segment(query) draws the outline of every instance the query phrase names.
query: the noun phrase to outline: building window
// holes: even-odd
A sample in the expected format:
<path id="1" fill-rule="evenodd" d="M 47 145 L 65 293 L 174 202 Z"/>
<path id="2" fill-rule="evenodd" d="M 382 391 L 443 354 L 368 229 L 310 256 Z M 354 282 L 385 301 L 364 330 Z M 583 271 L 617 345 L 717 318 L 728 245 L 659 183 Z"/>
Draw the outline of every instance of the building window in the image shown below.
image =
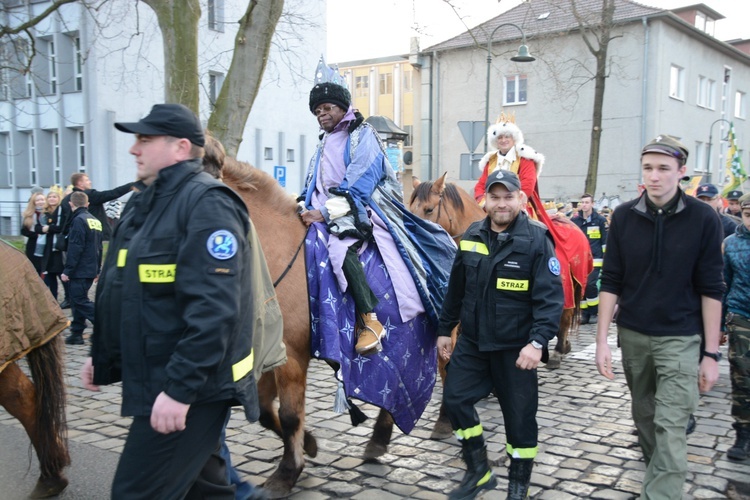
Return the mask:
<path id="1" fill-rule="evenodd" d="M 404 139 L 404 143 L 403 146 L 405 147 L 409 147 L 413 146 L 413 125 L 406 125 L 402 127 L 404 131 L 408 133 L 408 136 Z"/>
<path id="2" fill-rule="evenodd" d="M 53 132 L 52 137 L 53 152 L 52 156 L 53 162 L 53 168 L 54 184 L 61 185 L 62 183 L 62 173 L 61 160 L 60 147 L 59 132 Z"/>
<path id="3" fill-rule="evenodd" d="M 56 57 L 56 51 L 55 44 L 54 40 L 50 40 L 48 45 L 49 49 L 49 64 L 50 86 L 50 90 L 51 94 L 57 94 L 57 80 Z"/>
<path id="4" fill-rule="evenodd" d="M 33 133 L 29 133 L 28 136 L 29 167 L 30 169 L 30 181 L 31 185 L 37 185 L 38 171 L 36 160 L 36 151 L 35 138 Z"/>
<path id="5" fill-rule="evenodd" d="M 734 116 L 738 118 L 746 118 L 747 96 L 744 92 L 737 91 L 735 95 L 734 110 Z"/>
<path id="6" fill-rule="evenodd" d="M 697 100 L 696 102 L 698 106 L 710 109 L 715 109 L 715 89 L 716 85 L 715 81 L 699 75 L 698 84 L 698 89 Z"/>
<path id="7" fill-rule="evenodd" d="M 7 171 L 8 185 L 13 187 L 14 183 L 14 171 L 13 152 L 10 139 L 8 138 L 6 141 L 6 159 Z"/>
<path id="8" fill-rule="evenodd" d="M 26 92 L 25 97 L 29 97 L 29 98 L 33 96 L 33 79 L 32 72 L 28 70 L 25 74 L 24 78 L 25 84 L 25 88 Z"/>
<path id="9" fill-rule="evenodd" d="M 84 130 L 80 129 L 77 133 L 78 145 L 78 172 L 86 173 L 86 163 L 85 154 L 86 150 Z"/>
<path id="10" fill-rule="evenodd" d="M 267 160 L 273 160 L 273 148 L 267 147 L 265 148 L 264 149 L 264 159 Z"/>
<path id="11" fill-rule="evenodd" d="M 684 69 L 678 66 L 672 65 L 670 71 L 670 85 L 669 96 L 676 99 L 684 100 Z"/>
<path id="12" fill-rule="evenodd" d="M 224 0 L 208 0 L 208 27 L 212 30 L 222 32 L 224 31 Z"/>
<path id="13" fill-rule="evenodd" d="M 295 161 L 294 157 L 295 159 L 294 149 L 287 149 L 286 154 L 286 160 L 289 164 L 290 163 Z"/>
<path id="14" fill-rule="evenodd" d="M 714 37 L 714 32 L 715 20 L 701 12 L 696 12 L 695 19 L 695 26 L 702 31 Z"/>
<path id="15" fill-rule="evenodd" d="M 524 104 L 527 102 L 527 75 L 512 75 L 504 77 L 504 98 L 503 105 Z"/>
<path id="16" fill-rule="evenodd" d="M 83 69 L 82 71 L 83 57 L 81 51 L 81 42 L 80 37 L 74 37 L 75 63 L 75 91 L 82 91 L 83 83 L 82 85 L 83 76 L 82 78 Z"/>
<path id="17" fill-rule="evenodd" d="M 224 76 L 222 73 L 214 72 L 209 72 L 209 100 L 212 111 L 215 107 L 224 81 Z"/>
<path id="18" fill-rule="evenodd" d="M 695 147 L 695 153 L 694 155 L 695 159 L 695 163 L 694 172 L 706 172 L 706 145 L 702 142 L 696 140 Z"/>
<path id="19" fill-rule="evenodd" d="M 413 90 L 412 75 L 412 70 L 408 70 L 403 72 L 403 88 L 404 92 L 412 92 Z"/>
<path id="20" fill-rule="evenodd" d="M 355 97 L 367 97 L 369 94 L 369 76 L 356 76 L 355 79 Z"/>
<path id="21" fill-rule="evenodd" d="M 4 63 L 0 63 L 2 66 L 0 69 L 0 100 L 5 101 L 10 100 L 10 70 Z"/>
<path id="22" fill-rule="evenodd" d="M 387 95 L 392 94 L 392 73 L 383 73 L 379 75 L 379 95 Z"/>

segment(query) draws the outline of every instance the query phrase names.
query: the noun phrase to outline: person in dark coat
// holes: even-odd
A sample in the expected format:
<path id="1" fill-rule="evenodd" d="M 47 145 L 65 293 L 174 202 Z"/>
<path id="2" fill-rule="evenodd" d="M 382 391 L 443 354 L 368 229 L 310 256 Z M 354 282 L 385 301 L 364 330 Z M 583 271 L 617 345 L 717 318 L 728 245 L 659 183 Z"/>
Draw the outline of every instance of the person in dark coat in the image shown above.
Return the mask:
<path id="1" fill-rule="evenodd" d="M 45 221 L 48 226 L 48 245 L 45 246 L 41 262 L 41 270 L 42 276 L 52 295 L 57 299 L 58 297 L 58 279 L 64 269 L 63 252 L 58 249 L 55 243 L 61 236 L 62 228 L 59 224 L 61 217 L 62 210 L 61 205 L 61 192 L 58 186 L 53 186 L 47 195 L 44 213 Z"/>
<path id="2" fill-rule="evenodd" d="M 43 213 L 45 202 L 45 198 L 42 192 L 36 192 L 31 195 L 23 215 L 21 230 L 21 234 L 27 238 L 25 253 L 36 269 L 37 273 L 41 274 L 41 264 L 42 258 L 46 244 L 48 227 L 46 226 Z"/>

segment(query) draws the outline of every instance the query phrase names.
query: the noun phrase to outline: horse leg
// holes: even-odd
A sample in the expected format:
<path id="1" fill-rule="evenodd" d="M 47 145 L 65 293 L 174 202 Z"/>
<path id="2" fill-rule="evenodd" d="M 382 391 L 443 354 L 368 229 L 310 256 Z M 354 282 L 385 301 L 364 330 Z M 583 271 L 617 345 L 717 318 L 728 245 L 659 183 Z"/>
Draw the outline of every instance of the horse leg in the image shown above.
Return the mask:
<path id="1" fill-rule="evenodd" d="M 15 418 L 20 421 L 26 431 L 35 450 L 40 464 L 41 473 L 36 485 L 29 498 L 44 498 L 57 495 L 67 487 L 69 481 L 62 473 L 62 467 L 56 471 L 45 471 L 44 462 L 49 452 L 43 448 L 38 435 L 44 429 L 38 429 L 37 420 L 37 409 L 36 390 L 34 385 L 16 364 L 12 362 L 0 374 L 0 404 Z"/>
<path id="2" fill-rule="evenodd" d="M 547 369 L 554 370 L 560 367 L 563 356 L 571 351 L 571 345 L 568 334 L 571 328 L 573 317 L 575 313 L 575 309 L 565 309 L 562 314 L 557 335 L 557 343 L 554 351 L 550 354 L 550 358 L 546 365 Z"/>
<path id="3" fill-rule="evenodd" d="M 365 449 L 364 456 L 364 460 L 373 460 L 385 454 L 391 439 L 394 423 L 392 416 L 386 410 L 381 409 L 373 429 L 373 434 Z"/>
<path id="4" fill-rule="evenodd" d="M 307 449 L 309 455 L 314 457 L 317 453 L 317 444 L 313 436 L 304 430 L 306 374 L 310 358 L 300 354 L 292 355 L 289 344 L 287 344 L 288 360 L 286 364 L 274 370 L 280 401 L 278 419 L 284 444 L 284 451 L 282 459 L 278 467 L 266 482 L 263 487 L 275 495 L 285 495 L 289 493 L 296 482 L 304 467 L 303 450 Z"/>

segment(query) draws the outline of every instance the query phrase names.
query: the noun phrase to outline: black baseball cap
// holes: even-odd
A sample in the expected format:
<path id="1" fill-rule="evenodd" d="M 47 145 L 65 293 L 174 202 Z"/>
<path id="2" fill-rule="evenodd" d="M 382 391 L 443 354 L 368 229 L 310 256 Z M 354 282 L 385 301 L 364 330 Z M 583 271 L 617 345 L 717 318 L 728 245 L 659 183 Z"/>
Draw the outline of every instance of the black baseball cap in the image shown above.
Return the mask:
<path id="1" fill-rule="evenodd" d="M 488 192 L 493 185 L 498 183 L 503 185 L 511 192 L 516 191 L 521 189 L 520 181 L 517 175 L 511 171 L 498 169 L 488 176 L 486 184 L 486 192 Z"/>
<path id="2" fill-rule="evenodd" d="M 717 187 L 713 184 L 708 183 L 704 183 L 699 186 L 696 191 L 695 194 L 696 197 L 704 197 L 713 199 L 719 195 L 719 191 Z"/>
<path id="3" fill-rule="evenodd" d="M 738 200 L 742 197 L 744 193 L 742 191 L 738 190 L 730 190 L 726 196 L 727 201 L 728 200 Z"/>
<path id="4" fill-rule="evenodd" d="M 669 135 L 664 134 L 658 136 L 644 147 L 642 151 L 642 155 L 649 153 L 654 153 L 661 154 L 673 157 L 677 159 L 680 166 L 685 165 L 688 157 L 688 150 L 681 142 L 674 137 Z"/>
<path id="5" fill-rule="evenodd" d="M 153 106 L 150 113 L 139 121 L 130 123 L 114 123 L 115 127 L 122 132 L 151 136 L 162 135 L 187 139 L 192 143 L 203 148 L 205 141 L 203 128 L 198 117 L 188 108 L 181 104 L 158 104 Z"/>

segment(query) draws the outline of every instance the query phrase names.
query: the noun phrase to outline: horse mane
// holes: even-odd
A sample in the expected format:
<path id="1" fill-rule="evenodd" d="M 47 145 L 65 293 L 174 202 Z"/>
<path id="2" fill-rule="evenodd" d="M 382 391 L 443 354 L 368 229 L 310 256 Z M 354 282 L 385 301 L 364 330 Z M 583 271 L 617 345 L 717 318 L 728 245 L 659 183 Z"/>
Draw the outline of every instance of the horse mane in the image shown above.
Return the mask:
<path id="1" fill-rule="evenodd" d="M 443 196 L 447 198 L 452 203 L 456 210 L 463 213 L 465 208 L 463 200 L 455 184 L 451 182 L 445 182 L 444 187 Z M 434 185 L 434 181 L 423 181 L 415 188 L 411 195 L 410 201 L 410 205 L 416 200 L 424 202 L 429 200 L 432 189 Z"/>
<path id="2" fill-rule="evenodd" d="M 246 162 L 227 157 L 222 168 L 222 177 L 224 182 L 241 194 L 252 192 L 263 199 L 258 202 L 264 202 L 275 206 L 282 211 L 296 212 L 296 204 L 293 197 L 281 187 L 279 183 L 269 174 L 257 168 Z"/>

